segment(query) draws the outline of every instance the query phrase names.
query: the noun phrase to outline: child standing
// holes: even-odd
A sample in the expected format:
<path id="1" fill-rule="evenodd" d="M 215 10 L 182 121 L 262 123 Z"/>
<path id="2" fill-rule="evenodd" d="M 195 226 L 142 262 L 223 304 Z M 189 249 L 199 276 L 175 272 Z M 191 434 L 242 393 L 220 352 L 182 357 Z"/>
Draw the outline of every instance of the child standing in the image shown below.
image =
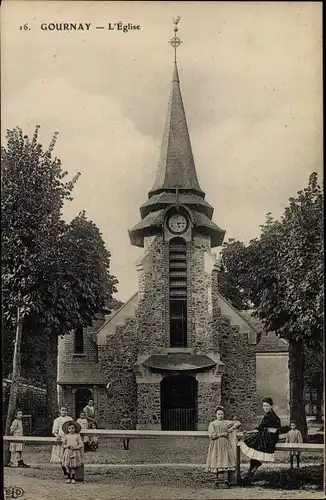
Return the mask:
<path id="1" fill-rule="evenodd" d="M 303 441 L 302 435 L 300 431 L 296 428 L 296 422 L 291 420 L 290 425 L 290 429 L 286 436 L 286 438 L 285 442 L 288 443 L 302 443 Z M 299 469 L 300 465 L 300 451 L 291 451 L 290 454 L 290 466 L 292 470 L 293 468 L 293 464 L 294 456 L 296 456 L 297 466 Z"/>
<path id="2" fill-rule="evenodd" d="M 57 443 L 53 445 L 51 455 L 50 462 L 55 463 L 60 463 L 65 477 L 67 477 L 67 472 L 65 468 L 62 464 L 63 451 L 62 444 L 62 439 L 64 436 L 62 429 L 63 424 L 68 421 L 73 421 L 72 417 L 67 415 L 68 411 L 66 406 L 62 405 L 60 409 L 60 415 L 54 420 L 53 424 L 52 433 L 56 438 Z"/>
<path id="3" fill-rule="evenodd" d="M 78 422 L 81 427 L 81 430 L 87 430 L 88 428 L 88 421 L 86 417 L 84 412 L 82 411 L 80 414 L 80 418 L 77 419 L 77 424 Z M 89 437 L 88 435 L 84 435 L 82 439 L 83 439 L 84 446 L 85 452 L 88 448 L 89 450 Z"/>
<path id="4" fill-rule="evenodd" d="M 9 450 L 10 450 L 11 456 L 10 462 L 14 464 L 14 457 L 17 458 L 18 467 L 29 468 L 29 466 L 23 462 L 23 443 L 15 442 L 11 442 Z M 23 425 L 22 421 L 23 413 L 22 411 L 17 409 L 15 413 L 16 418 L 13 421 L 10 428 L 10 435 L 15 436 L 23 436 Z"/>
<path id="5" fill-rule="evenodd" d="M 240 427 L 241 423 L 235 420 L 225 420 L 225 409 L 221 406 L 216 407 L 216 419 L 209 424 L 208 430 L 210 442 L 208 451 L 206 467 L 206 472 L 215 472 L 217 475 L 217 479 L 216 486 L 227 487 L 229 482 L 225 480 L 220 484 L 218 480 L 220 473 L 224 474 L 229 471 L 235 471 L 236 459 L 230 438 L 230 433 Z"/>
<path id="6" fill-rule="evenodd" d="M 63 452 L 63 456 L 62 465 L 67 469 L 68 477 L 65 483 L 75 483 L 75 477 L 77 469 L 83 466 L 83 458 L 82 454 L 83 448 L 83 442 L 79 433 L 81 429 L 80 425 L 76 422 L 69 422 L 69 421 L 63 424 L 62 429 L 65 435 L 62 440 Z"/>
<path id="7" fill-rule="evenodd" d="M 89 441 L 89 446 L 91 451 L 96 451 L 98 448 L 98 437 L 93 435 L 91 435 Z M 97 426 L 96 422 L 92 422 L 91 427 L 92 431 L 93 430 L 97 428 Z"/>
<path id="8" fill-rule="evenodd" d="M 126 410 L 126 412 L 124 412 L 123 417 L 120 421 L 120 426 L 122 429 L 129 430 L 132 428 L 132 420 L 129 416 L 129 414 Z M 130 438 L 126 438 L 123 438 L 123 446 L 124 450 L 129 450 L 129 444 Z"/>

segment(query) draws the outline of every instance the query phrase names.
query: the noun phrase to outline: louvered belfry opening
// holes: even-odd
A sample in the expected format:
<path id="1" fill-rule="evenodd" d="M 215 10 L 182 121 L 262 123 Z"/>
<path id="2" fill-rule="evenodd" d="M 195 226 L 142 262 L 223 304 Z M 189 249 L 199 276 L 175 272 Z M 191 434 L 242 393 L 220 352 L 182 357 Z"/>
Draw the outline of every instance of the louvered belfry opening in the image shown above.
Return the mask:
<path id="1" fill-rule="evenodd" d="M 169 293 L 170 315 L 170 347 L 187 347 L 187 256 L 186 243 L 183 238 L 174 238 L 170 241 L 169 248 Z"/>

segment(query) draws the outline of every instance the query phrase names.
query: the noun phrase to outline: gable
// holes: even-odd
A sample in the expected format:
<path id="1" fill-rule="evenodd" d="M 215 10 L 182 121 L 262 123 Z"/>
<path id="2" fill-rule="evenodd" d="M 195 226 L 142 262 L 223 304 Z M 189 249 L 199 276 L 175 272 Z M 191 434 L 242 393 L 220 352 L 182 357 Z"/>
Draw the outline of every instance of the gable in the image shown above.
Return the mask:
<path id="1" fill-rule="evenodd" d="M 111 313 L 93 336 L 93 340 L 98 344 L 96 345 L 102 345 L 106 343 L 105 340 L 107 335 L 115 335 L 117 326 L 121 326 L 125 324 L 126 319 L 134 316 L 138 305 L 138 294 L 137 292 L 129 298 L 130 299 L 117 310 Z"/>

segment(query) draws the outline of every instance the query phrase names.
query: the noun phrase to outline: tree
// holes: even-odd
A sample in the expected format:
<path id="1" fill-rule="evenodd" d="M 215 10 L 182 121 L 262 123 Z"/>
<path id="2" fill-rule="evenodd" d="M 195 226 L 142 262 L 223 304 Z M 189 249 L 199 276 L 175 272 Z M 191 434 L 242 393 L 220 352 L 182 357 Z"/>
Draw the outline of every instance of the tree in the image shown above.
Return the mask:
<path id="1" fill-rule="evenodd" d="M 62 182 L 68 173 L 62 170 L 60 159 L 52 158 L 57 133 L 53 138 L 46 152 L 38 142 L 38 126 L 31 141 L 23 133 L 19 128 L 7 132 L 7 148 L 2 148 L 2 210 L 3 224 L 2 245 L 3 267 L 3 311 L 8 332 L 14 331 L 16 312 L 19 306 L 24 331 L 37 331 L 36 341 L 41 335 L 46 354 L 45 361 L 47 392 L 47 405 L 49 425 L 57 411 L 56 398 L 56 371 L 58 335 L 68 334 L 80 324 L 88 327 L 96 315 L 111 298 L 117 280 L 109 274 L 110 254 L 106 249 L 100 234 L 94 223 L 87 221 L 85 214 L 81 214 L 69 224 L 65 223 L 61 213 L 64 202 L 71 199 L 71 193 L 79 174 L 72 181 Z"/>
<path id="2" fill-rule="evenodd" d="M 311 402 L 313 399 L 313 393 L 316 397 L 316 421 L 320 423 L 322 422 L 322 413 L 323 391 L 323 348 L 322 344 L 318 344 L 311 346 L 305 346 L 305 369 L 304 374 L 305 386 L 309 393 Z"/>
<path id="3" fill-rule="evenodd" d="M 2 181 L 1 190 L 2 228 L 2 264 L 3 310 L 5 329 L 9 331 L 17 330 L 13 368 L 13 379 L 11 387 L 10 403 L 8 407 L 6 429 L 10 423 L 16 403 L 16 393 L 15 389 L 20 373 L 21 360 L 20 355 L 20 343 L 23 326 L 26 316 L 37 307 L 34 295 L 38 280 L 36 279 L 39 262 L 44 256 L 45 242 L 49 242 L 51 249 L 51 243 L 60 231 L 61 224 L 60 217 L 60 212 L 64 199 L 69 198 L 74 182 L 62 183 L 66 173 L 62 172 L 60 160 L 51 158 L 51 154 L 55 144 L 56 134 L 53 138 L 47 151 L 43 152 L 41 145 L 37 143 L 38 131 L 37 127 L 31 141 L 23 133 L 19 128 L 7 132 L 7 149 L 1 148 L 1 159 Z"/>
<path id="4" fill-rule="evenodd" d="M 244 271 L 242 267 L 242 263 L 245 262 L 245 257 L 247 250 L 244 244 L 234 239 L 229 239 L 229 241 L 223 244 L 223 250 L 221 254 L 221 264 L 218 281 L 219 285 L 219 290 L 222 295 L 229 300 L 233 307 L 238 310 L 245 310 L 250 309 L 251 305 L 248 299 L 246 290 L 245 290 L 239 286 L 240 281 L 239 281 Z"/>
<path id="5" fill-rule="evenodd" d="M 124 304 L 125 303 L 119 300 L 120 299 L 113 298 L 112 299 L 109 305 L 109 309 L 116 310 L 120 309 Z"/>
<path id="6" fill-rule="evenodd" d="M 272 331 L 289 342 L 290 402 L 291 418 L 296 420 L 300 429 L 305 433 L 306 427 L 304 400 L 304 345 L 320 345 L 322 341 L 323 294 L 323 194 L 317 179 L 317 174 L 313 173 L 310 177 L 308 187 L 298 192 L 296 198 L 291 198 L 279 222 L 275 220 L 268 213 L 265 224 L 261 227 L 261 237 L 251 240 L 247 248 L 240 242 L 230 241 L 222 251 L 222 261 L 227 263 L 227 272 L 232 274 L 241 292 L 252 305 L 255 315 L 259 317 L 267 331 Z"/>

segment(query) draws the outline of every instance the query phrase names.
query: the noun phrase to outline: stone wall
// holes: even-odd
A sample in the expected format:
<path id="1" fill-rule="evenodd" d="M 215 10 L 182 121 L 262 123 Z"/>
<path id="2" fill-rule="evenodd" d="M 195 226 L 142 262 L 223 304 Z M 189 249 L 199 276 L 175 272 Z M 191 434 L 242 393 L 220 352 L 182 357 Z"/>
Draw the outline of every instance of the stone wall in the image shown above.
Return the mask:
<path id="1" fill-rule="evenodd" d="M 101 364 L 101 371 L 103 378 L 109 382 L 109 386 L 107 390 L 101 390 L 99 399 L 98 410 L 98 419 L 100 424 L 110 428 L 117 428 L 124 412 L 128 411 L 133 419 L 136 420 L 137 396 L 137 391 L 136 378 L 133 369 L 135 363 L 137 359 L 137 327 L 135 318 L 127 318 L 125 325 L 117 326 L 115 335 L 107 335 L 106 340 L 106 344 L 99 347 L 99 361 Z"/>
<path id="2" fill-rule="evenodd" d="M 156 236 L 149 244 L 142 262 L 138 264 L 138 272 L 139 300 L 137 312 L 137 329 L 139 345 L 139 352 L 150 353 L 158 352 L 161 348 L 169 347 L 169 331 L 167 327 L 168 317 L 167 309 L 168 291 L 168 244 L 163 242 L 162 236 Z"/>
<path id="3" fill-rule="evenodd" d="M 206 382 L 199 380 L 198 383 L 198 430 L 205 430 L 208 428 L 208 424 L 215 418 L 214 413 L 217 405 L 221 403 L 221 383 L 216 382 L 214 383 Z M 197 375 L 197 380 L 199 378 Z"/>
<path id="4" fill-rule="evenodd" d="M 222 380 L 221 401 L 226 410 L 226 416 L 231 419 L 235 417 L 243 423 L 249 425 L 257 422 L 257 415 L 256 411 L 257 405 L 256 382 L 256 362 L 255 345 L 248 342 L 248 335 L 238 332 L 236 328 L 231 327 L 227 319 L 222 317 L 219 322 L 219 327 L 218 331 L 221 359 L 225 365 L 225 369 Z"/>
<path id="5" fill-rule="evenodd" d="M 210 238 L 207 236 L 194 235 L 193 242 L 187 243 L 188 285 L 188 302 L 187 306 L 188 312 L 188 347 L 193 347 L 197 351 L 205 353 L 213 349 L 212 309 L 211 304 L 211 279 L 212 281 L 211 269 L 207 268 L 207 257 L 210 253 Z"/>
<path id="6" fill-rule="evenodd" d="M 161 421 L 160 386 L 160 380 L 155 383 L 138 383 L 137 390 L 138 403 L 137 416 L 137 428 L 142 429 L 157 428 L 157 426 Z"/>

